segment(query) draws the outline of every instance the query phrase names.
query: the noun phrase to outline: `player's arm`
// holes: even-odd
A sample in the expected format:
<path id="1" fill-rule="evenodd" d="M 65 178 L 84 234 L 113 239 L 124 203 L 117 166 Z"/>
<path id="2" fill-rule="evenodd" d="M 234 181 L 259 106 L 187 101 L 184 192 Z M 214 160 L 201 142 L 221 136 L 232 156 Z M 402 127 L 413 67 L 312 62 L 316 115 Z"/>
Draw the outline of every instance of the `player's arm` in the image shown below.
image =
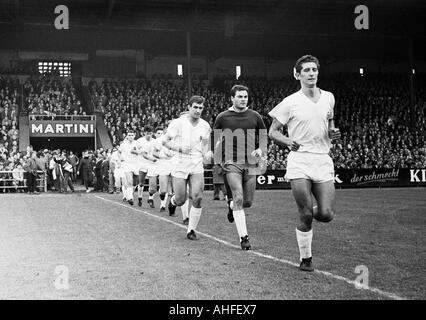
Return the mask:
<path id="1" fill-rule="evenodd" d="M 335 127 L 334 116 L 334 110 L 335 100 L 333 95 L 332 94 L 331 105 L 331 109 L 332 111 L 329 120 L 328 125 L 329 123 L 328 129 L 329 133 L 329 137 L 331 140 L 335 140 L 340 138 L 341 134 L 339 129 Z"/>
<path id="2" fill-rule="evenodd" d="M 208 132 L 204 138 L 201 142 L 201 150 L 204 158 L 204 162 L 207 163 L 213 158 L 213 153 L 211 149 L 211 135 L 212 131 L 210 127 L 208 128 Z"/>
<path id="3" fill-rule="evenodd" d="M 144 151 L 141 153 L 144 158 L 150 161 L 154 162 L 158 161 L 156 160 L 158 159 L 149 153 L 145 151 Z"/>
<path id="4" fill-rule="evenodd" d="M 137 155 L 141 155 L 142 153 L 142 146 L 139 145 L 139 143 L 137 143 L 136 146 L 134 146 L 132 147 L 130 152 L 133 154 Z"/>
<path id="5" fill-rule="evenodd" d="M 253 151 L 252 156 L 256 157 L 257 158 L 265 157 L 267 154 L 267 137 L 268 135 L 266 126 L 260 114 L 257 114 L 257 132 L 256 143 L 257 149 Z"/>
<path id="6" fill-rule="evenodd" d="M 212 145 L 213 151 L 215 156 L 220 154 L 222 153 L 217 151 L 221 148 L 223 139 L 222 117 L 220 113 L 216 118 L 213 127 L 212 136 L 213 134 L 212 141 Z M 222 159 L 218 159 L 216 160 L 220 160 Z"/>
<path id="7" fill-rule="evenodd" d="M 300 148 L 301 144 L 296 143 L 298 142 L 293 141 L 282 133 L 283 125 L 281 122 L 274 117 L 271 126 L 269 130 L 268 136 L 276 143 L 290 148 L 292 152 L 293 151 L 297 151 Z"/>
<path id="8" fill-rule="evenodd" d="M 173 154 L 170 149 L 166 148 L 168 147 L 163 146 L 163 140 L 162 140 L 164 136 L 163 136 L 159 138 L 158 138 L 156 142 L 154 144 L 152 150 L 152 156 L 159 160 L 160 159 L 167 159 L 172 157 L 174 155 Z"/>
<path id="9" fill-rule="evenodd" d="M 123 149 L 122 151 L 121 145 L 117 151 L 117 167 L 120 168 L 123 161 L 125 161 L 124 154 Z"/>
<path id="10" fill-rule="evenodd" d="M 157 142 L 156 142 L 153 147 L 152 150 L 152 156 L 158 160 L 161 159 L 160 150 L 161 152 L 162 142 L 158 147 Z"/>
<path id="11" fill-rule="evenodd" d="M 178 152 L 184 154 L 189 154 L 190 152 L 190 147 L 185 146 L 180 146 L 177 144 L 171 139 L 169 140 L 165 140 L 164 145 L 164 146 L 173 151 Z"/>
<path id="12" fill-rule="evenodd" d="M 179 146 L 174 140 L 177 135 L 177 130 L 175 127 L 173 122 L 172 122 L 167 129 L 166 133 L 162 136 L 162 142 L 165 147 L 176 152 L 182 153 L 185 154 L 189 154 L 190 152 L 190 148 L 188 147 Z"/>

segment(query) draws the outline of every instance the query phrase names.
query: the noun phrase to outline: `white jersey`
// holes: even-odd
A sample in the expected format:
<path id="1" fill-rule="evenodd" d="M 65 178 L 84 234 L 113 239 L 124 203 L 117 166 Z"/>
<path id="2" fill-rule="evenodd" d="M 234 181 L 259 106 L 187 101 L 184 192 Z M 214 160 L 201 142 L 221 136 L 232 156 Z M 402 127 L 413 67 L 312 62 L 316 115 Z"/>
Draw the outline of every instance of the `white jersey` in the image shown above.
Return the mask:
<path id="1" fill-rule="evenodd" d="M 154 141 L 154 139 L 150 138 L 149 142 L 145 136 L 136 140 L 136 144 L 137 148 L 139 151 L 140 152 L 142 151 L 147 153 L 152 154 L 152 148 Z M 139 154 L 138 157 L 138 161 L 141 162 L 152 162 L 147 159 L 141 154 Z"/>
<path id="2" fill-rule="evenodd" d="M 165 146 L 163 144 L 164 138 L 164 134 L 163 136 L 156 138 L 152 146 L 152 150 L 153 154 L 155 152 L 159 158 L 156 163 L 160 165 L 168 165 L 170 161 L 173 157 L 175 153 L 175 152 L 169 149 Z"/>
<path id="3" fill-rule="evenodd" d="M 118 163 L 120 159 L 119 160 L 119 155 L 118 151 L 114 151 L 114 153 L 113 151 L 110 157 L 110 162 L 116 164 Z"/>
<path id="4" fill-rule="evenodd" d="M 124 140 L 122 144 L 120 145 L 119 150 L 121 154 L 121 159 L 125 162 L 132 163 L 136 163 L 138 160 L 138 155 L 135 154 L 130 151 L 135 150 L 137 146 L 136 141 L 131 142 L 128 140 Z"/>
<path id="5" fill-rule="evenodd" d="M 283 125 L 288 125 L 289 138 L 294 141 L 302 145 L 297 152 L 325 153 L 328 154 L 331 146 L 331 142 L 328 134 L 329 122 L 334 116 L 334 98 L 332 93 L 321 89 L 321 96 L 316 104 L 312 101 L 300 90 L 295 93 L 287 97 L 270 111 L 269 115 L 275 118 Z"/>
<path id="6" fill-rule="evenodd" d="M 202 143 L 210 138 L 211 128 L 208 122 L 200 118 L 198 122 L 195 126 L 190 122 L 188 115 L 184 115 L 179 118 L 173 120 L 167 129 L 167 135 L 173 138 L 174 143 L 181 147 L 190 147 L 190 154 L 178 154 L 183 159 L 187 159 L 196 160 L 203 159 Z"/>

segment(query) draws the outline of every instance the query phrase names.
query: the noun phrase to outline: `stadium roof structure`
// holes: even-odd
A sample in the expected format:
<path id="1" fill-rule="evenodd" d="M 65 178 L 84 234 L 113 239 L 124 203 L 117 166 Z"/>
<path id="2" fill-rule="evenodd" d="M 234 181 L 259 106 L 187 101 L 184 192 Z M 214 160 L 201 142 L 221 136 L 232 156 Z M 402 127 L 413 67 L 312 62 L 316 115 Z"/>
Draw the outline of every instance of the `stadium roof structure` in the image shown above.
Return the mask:
<path id="1" fill-rule="evenodd" d="M 191 31 L 192 55 L 226 56 L 280 58 L 291 57 L 307 51 L 317 55 L 340 58 L 360 58 L 403 59 L 407 57 L 407 39 L 413 39 L 415 59 L 426 60 L 426 52 L 421 44 L 426 40 L 426 0 L 367 0 L 362 2 L 349 0 L 140 0 L 69 0 L 61 1 L 12 0 L 0 2 L 0 48 L 66 50 L 75 51 L 101 49 L 143 49 L 152 54 L 186 54 L 186 32 Z M 69 8 L 70 29 L 58 31 L 54 27 L 54 8 L 61 3 Z M 361 3 L 369 8 L 369 30 L 357 30 L 353 24 L 357 14 L 353 11 Z"/>

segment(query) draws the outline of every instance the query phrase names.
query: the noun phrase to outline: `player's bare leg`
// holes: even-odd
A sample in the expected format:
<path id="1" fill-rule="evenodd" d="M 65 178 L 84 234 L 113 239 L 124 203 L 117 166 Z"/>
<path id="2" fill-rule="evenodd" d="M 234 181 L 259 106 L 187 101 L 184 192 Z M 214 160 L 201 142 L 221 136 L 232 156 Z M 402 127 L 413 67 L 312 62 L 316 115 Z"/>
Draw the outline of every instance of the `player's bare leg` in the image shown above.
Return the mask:
<path id="1" fill-rule="evenodd" d="M 243 208 L 250 208 L 252 205 L 254 198 L 256 186 L 256 176 L 254 175 L 247 175 L 244 177 L 243 186 Z"/>
<path id="2" fill-rule="evenodd" d="M 143 191 L 145 183 L 145 180 L 147 172 L 145 171 L 139 171 L 138 180 L 138 185 L 137 189 L 138 195 L 138 205 L 141 206 L 142 206 Z"/>
<path id="3" fill-rule="evenodd" d="M 167 202 L 167 197 L 168 193 L 167 193 L 169 185 L 169 180 L 170 176 L 168 175 L 166 176 L 163 175 L 159 176 L 159 186 L 160 208 L 160 212 L 165 211 L 166 204 Z"/>
<path id="4" fill-rule="evenodd" d="M 190 196 L 192 200 L 192 206 L 189 213 L 189 219 L 187 233 L 187 238 L 191 240 L 196 240 L 197 238 L 195 231 L 198 225 L 200 218 L 202 210 L 201 205 L 204 187 L 204 173 L 197 173 L 199 174 L 194 174 L 189 177 L 189 186 Z"/>
<path id="5" fill-rule="evenodd" d="M 187 183 L 186 179 L 174 177 L 173 175 L 172 180 L 174 195 L 171 197 L 168 208 L 169 210 L 169 215 L 172 216 L 175 214 L 176 207 L 184 204 L 186 200 L 187 192 Z"/>
<path id="6" fill-rule="evenodd" d="M 299 223 L 296 229 L 296 236 L 299 248 L 301 265 L 300 263 L 300 269 L 304 271 L 313 271 L 312 262 L 312 250 L 311 252 L 313 232 L 312 228 L 313 214 L 313 202 L 311 190 L 312 188 L 312 182 L 307 179 L 294 179 L 290 181 L 292 192 L 298 208 L 299 218 Z"/>
<path id="7" fill-rule="evenodd" d="M 316 220 L 322 222 L 329 222 L 334 219 L 335 209 L 335 192 L 334 181 L 328 181 L 321 183 L 313 183 L 312 192 L 317 202 L 318 207 L 317 210 L 314 210 L 313 215 Z"/>
<path id="8" fill-rule="evenodd" d="M 224 174 L 223 179 L 224 177 L 224 183 L 226 191 L 226 195 L 228 208 L 228 216 L 227 214 L 228 220 L 231 224 L 232 223 L 234 222 L 233 211 L 233 198 L 232 191 L 229 185 L 227 178 L 227 174 Z"/>
<path id="9" fill-rule="evenodd" d="M 123 202 L 127 202 L 126 195 L 127 197 L 127 184 L 126 179 L 124 174 L 123 173 L 123 177 L 120 178 L 121 184 L 120 191 L 121 189 L 122 196 L 122 200 Z"/>
<path id="10" fill-rule="evenodd" d="M 169 205 L 171 200 L 171 199 L 174 193 L 173 192 L 173 182 L 172 184 L 173 179 L 171 175 L 167 176 L 169 177 L 168 181 L 167 196 L 168 194 L 167 198 L 170 199 L 169 201 Z"/>
<path id="11" fill-rule="evenodd" d="M 132 205 L 134 204 L 133 197 L 134 193 L 133 184 L 133 172 L 125 172 L 125 187 L 124 185 L 125 193 L 125 197 L 130 205 Z"/>
<path id="12" fill-rule="evenodd" d="M 188 225 L 189 223 L 190 207 L 190 203 L 192 200 L 192 190 L 190 180 L 189 178 L 187 181 L 187 198 L 185 202 L 181 207 L 180 205 L 182 216 L 182 220 L 183 224 Z"/>
<path id="13" fill-rule="evenodd" d="M 235 222 L 239 238 L 240 243 L 243 250 L 250 250 L 251 246 L 248 239 L 248 234 L 247 230 L 245 213 L 243 207 L 244 202 L 243 179 L 242 175 L 240 173 L 232 172 L 226 172 L 227 180 L 233 195 L 233 215 Z"/>
<path id="14" fill-rule="evenodd" d="M 150 176 L 149 179 L 149 196 L 148 203 L 152 209 L 153 207 L 154 209 L 154 195 L 157 191 L 158 185 L 157 180 L 157 176 Z"/>

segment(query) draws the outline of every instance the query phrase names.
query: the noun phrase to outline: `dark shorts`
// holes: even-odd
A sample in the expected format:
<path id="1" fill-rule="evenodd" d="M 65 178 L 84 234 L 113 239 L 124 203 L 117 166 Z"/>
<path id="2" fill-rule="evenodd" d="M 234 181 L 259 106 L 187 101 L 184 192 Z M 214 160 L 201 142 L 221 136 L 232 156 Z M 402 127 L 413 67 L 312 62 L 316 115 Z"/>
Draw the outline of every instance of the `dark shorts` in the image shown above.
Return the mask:
<path id="1" fill-rule="evenodd" d="M 227 163 L 222 165 L 223 171 L 225 175 L 229 173 L 235 173 L 239 174 L 243 177 L 260 175 L 261 174 L 261 170 L 258 165 L 243 164 Z"/>

